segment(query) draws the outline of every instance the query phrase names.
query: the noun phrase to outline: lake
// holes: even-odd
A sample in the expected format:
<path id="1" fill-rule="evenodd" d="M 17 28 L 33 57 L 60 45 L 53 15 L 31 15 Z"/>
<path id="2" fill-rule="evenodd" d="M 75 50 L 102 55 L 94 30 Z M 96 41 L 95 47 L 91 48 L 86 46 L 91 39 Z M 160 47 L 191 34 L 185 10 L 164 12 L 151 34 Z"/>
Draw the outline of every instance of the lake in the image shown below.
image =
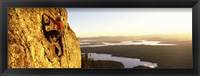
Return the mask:
<path id="1" fill-rule="evenodd" d="M 91 53 L 87 53 L 88 57 L 89 58 L 94 60 L 95 61 L 99 60 L 110 61 L 121 62 L 124 66 L 124 68 L 133 68 L 139 66 L 143 66 L 151 68 L 156 68 L 158 66 L 157 63 L 150 62 L 146 61 L 141 61 L 140 59 L 136 58 L 121 57 L 117 56 L 113 56 L 110 54 L 103 54 Z M 85 54 L 84 52 L 83 54 Z"/>
<path id="2" fill-rule="evenodd" d="M 178 44 L 171 44 L 161 43 L 161 41 L 150 41 L 146 40 L 132 41 L 122 41 L 117 43 L 107 42 L 98 42 L 101 44 L 91 44 L 90 42 L 95 40 L 87 41 L 89 40 L 84 40 L 84 42 L 82 41 L 80 41 L 80 47 L 97 47 L 108 46 L 123 45 L 144 45 L 159 46 L 174 46 Z M 86 41 L 88 42 L 85 42 Z"/>

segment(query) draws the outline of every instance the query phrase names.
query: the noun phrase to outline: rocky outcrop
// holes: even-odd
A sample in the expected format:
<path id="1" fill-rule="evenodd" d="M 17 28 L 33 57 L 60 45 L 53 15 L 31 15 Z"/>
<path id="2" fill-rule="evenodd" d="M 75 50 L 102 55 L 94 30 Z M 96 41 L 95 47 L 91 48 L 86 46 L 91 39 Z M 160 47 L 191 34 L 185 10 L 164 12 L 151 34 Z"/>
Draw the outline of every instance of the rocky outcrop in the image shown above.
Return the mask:
<path id="1" fill-rule="evenodd" d="M 81 53 L 79 44 L 78 40 L 75 35 L 75 34 L 70 27 L 68 23 L 67 16 L 67 12 L 65 8 L 9 8 L 8 11 L 8 67 L 11 68 L 81 68 Z M 48 17 L 44 16 L 44 13 L 51 17 L 55 19 L 59 16 L 63 17 L 63 21 L 62 21 L 64 25 L 63 29 L 63 34 L 60 34 L 58 30 L 56 25 L 52 23 L 53 22 L 48 19 Z M 59 35 L 59 39 L 57 36 L 54 35 Z"/>

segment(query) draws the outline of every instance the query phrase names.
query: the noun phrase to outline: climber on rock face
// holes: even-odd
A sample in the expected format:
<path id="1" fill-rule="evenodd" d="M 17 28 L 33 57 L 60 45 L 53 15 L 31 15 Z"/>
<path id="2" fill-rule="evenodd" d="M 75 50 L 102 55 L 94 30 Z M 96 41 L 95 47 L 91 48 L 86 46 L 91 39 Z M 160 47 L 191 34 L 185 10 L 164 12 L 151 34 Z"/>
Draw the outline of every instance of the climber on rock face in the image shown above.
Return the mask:
<path id="1" fill-rule="evenodd" d="M 52 17 L 48 16 L 50 15 L 44 14 L 47 15 L 50 20 L 56 25 L 57 25 L 58 30 L 62 33 L 60 34 L 63 34 L 63 26 L 62 17 L 60 16 L 57 17 L 55 21 Z"/>
<path id="2" fill-rule="evenodd" d="M 45 23 L 44 16 L 42 16 L 42 28 L 45 36 L 50 43 L 59 41 L 58 44 L 59 44 L 61 49 L 59 50 L 55 45 L 54 47 L 58 50 L 56 51 L 55 49 L 55 52 L 59 57 L 62 56 L 63 52 L 63 45 L 62 41 L 63 33 L 64 32 L 63 29 L 63 25 L 61 17 L 57 17 L 55 21 L 52 17 L 51 17 L 48 15 L 44 13 L 43 15 L 46 15 L 49 19 L 47 23 L 46 21 Z M 57 25 L 58 30 L 51 30 L 47 31 L 45 28 L 45 26 L 50 24 L 50 20 L 51 22 L 52 20 L 53 24 Z M 50 38 L 55 38 L 56 36 L 56 41 L 52 40 L 54 41 L 50 40 Z"/>

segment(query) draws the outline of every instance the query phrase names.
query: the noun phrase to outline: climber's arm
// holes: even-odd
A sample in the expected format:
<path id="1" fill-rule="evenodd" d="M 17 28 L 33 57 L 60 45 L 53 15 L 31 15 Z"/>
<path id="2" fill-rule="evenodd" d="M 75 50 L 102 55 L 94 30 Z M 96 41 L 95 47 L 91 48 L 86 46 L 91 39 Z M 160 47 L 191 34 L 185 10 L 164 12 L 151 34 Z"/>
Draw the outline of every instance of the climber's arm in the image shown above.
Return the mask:
<path id="1" fill-rule="evenodd" d="M 54 20 L 54 19 L 49 16 L 48 16 L 51 21 L 55 24 L 58 24 L 58 22 Z"/>
<path id="2" fill-rule="evenodd" d="M 48 15 L 44 13 L 54 24 L 58 24 L 58 22 L 53 19 L 53 18 Z"/>
<path id="3" fill-rule="evenodd" d="M 58 27 L 58 29 L 62 31 L 63 30 L 63 26 L 62 28 L 63 24 L 62 21 L 57 21 L 53 19 L 53 18 L 46 14 L 44 14 L 48 16 L 47 17 L 54 23 L 52 24 L 56 24 Z"/>
<path id="4" fill-rule="evenodd" d="M 53 19 L 50 20 L 55 24 L 58 25 L 59 23 Z"/>

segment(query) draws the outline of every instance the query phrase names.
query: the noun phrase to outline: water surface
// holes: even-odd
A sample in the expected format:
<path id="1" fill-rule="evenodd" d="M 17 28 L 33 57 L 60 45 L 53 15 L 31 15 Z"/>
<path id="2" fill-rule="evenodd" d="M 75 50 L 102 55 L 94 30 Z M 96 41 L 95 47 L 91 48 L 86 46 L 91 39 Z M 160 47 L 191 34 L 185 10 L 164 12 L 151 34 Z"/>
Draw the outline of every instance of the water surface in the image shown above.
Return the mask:
<path id="1" fill-rule="evenodd" d="M 120 62 L 124 65 L 124 68 L 133 68 L 139 66 L 145 66 L 151 68 L 156 68 L 157 67 L 157 63 L 155 63 L 144 61 L 139 60 L 141 59 L 135 58 L 129 58 L 125 57 L 113 56 L 110 54 L 104 54 L 90 53 L 86 53 L 88 54 L 88 58 L 90 58 L 94 60 L 94 61 L 101 60 L 107 61 L 105 60 L 109 61 L 113 61 Z"/>
<path id="2" fill-rule="evenodd" d="M 92 44 L 89 42 L 81 42 L 80 40 L 80 44 L 81 46 L 79 47 L 96 47 L 109 46 L 124 45 L 144 45 L 159 46 L 174 46 L 177 44 L 171 44 L 161 43 L 161 41 L 153 41 L 142 40 L 138 41 L 122 41 L 117 43 L 105 42 L 99 42 L 102 44 Z"/>

